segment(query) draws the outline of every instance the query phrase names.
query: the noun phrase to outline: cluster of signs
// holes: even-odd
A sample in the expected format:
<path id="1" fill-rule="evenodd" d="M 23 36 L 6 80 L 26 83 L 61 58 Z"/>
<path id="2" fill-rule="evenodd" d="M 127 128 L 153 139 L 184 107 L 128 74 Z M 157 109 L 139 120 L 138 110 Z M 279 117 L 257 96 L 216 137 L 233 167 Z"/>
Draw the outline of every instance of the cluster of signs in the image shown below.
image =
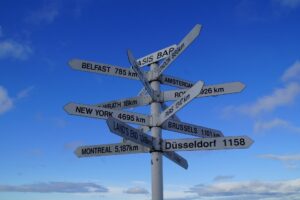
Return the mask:
<path id="1" fill-rule="evenodd" d="M 173 45 L 143 57 L 139 59 L 135 59 L 132 53 L 128 50 L 128 57 L 131 64 L 130 68 L 123 67 L 83 60 L 76 59 L 70 60 L 69 65 L 74 69 L 89 72 L 121 77 L 131 79 L 140 80 L 144 87 L 139 96 L 90 105 L 71 103 L 67 104 L 64 108 L 68 114 L 101 119 L 105 119 L 111 132 L 120 136 L 126 140 L 121 143 L 78 147 L 75 152 L 78 157 L 104 156 L 158 151 L 163 153 L 163 155 L 187 170 L 188 165 L 187 161 L 174 151 L 210 150 L 227 149 L 239 149 L 248 148 L 253 142 L 249 137 L 245 136 L 224 137 L 221 131 L 214 129 L 187 123 L 180 121 L 175 114 L 177 112 L 195 98 L 204 97 L 215 96 L 240 92 L 244 89 L 245 85 L 239 82 L 235 82 L 212 85 L 204 85 L 204 81 L 199 81 L 195 83 L 178 78 L 166 75 L 161 73 L 198 37 L 201 29 L 201 25 L 196 25 L 183 39 L 178 45 Z M 154 102 L 165 102 L 168 101 L 176 101 L 168 107 L 162 104 L 166 108 L 157 116 L 150 116 L 122 110 L 125 109 L 148 105 Z M 152 137 L 146 133 L 152 126 L 158 126 L 166 130 L 173 131 L 189 135 L 196 136 L 196 138 L 167 140 Z M 158 80 L 163 84 L 181 88 L 177 90 L 158 92 L 152 89 L 149 82 L 154 80 Z M 159 61 L 165 59 L 158 67 L 157 70 L 151 70 L 147 72 L 141 70 L 142 67 Z M 138 129 L 126 124 L 129 123 L 142 125 L 143 129 Z"/>

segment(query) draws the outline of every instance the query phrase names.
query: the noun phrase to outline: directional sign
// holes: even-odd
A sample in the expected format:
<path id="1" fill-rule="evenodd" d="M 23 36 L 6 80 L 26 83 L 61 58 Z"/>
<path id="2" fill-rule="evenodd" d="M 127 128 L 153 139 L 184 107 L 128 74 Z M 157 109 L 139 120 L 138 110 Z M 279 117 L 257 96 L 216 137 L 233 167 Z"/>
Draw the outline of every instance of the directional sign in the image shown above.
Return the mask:
<path id="1" fill-rule="evenodd" d="M 178 117 L 177 115 L 176 117 L 176 114 L 173 115 L 169 118 L 176 121 L 181 121 Z M 165 103 L 161 103 L 161 108 L 164 110 L 168 108 L 168 107 Z"/>
<path id="2" fill-rule="evenodd" d="M 164 140 L 163 145 L 163 151 L 184 151 L 205 150 L 211 150 L 232 149 L 244 149 L 250 147 L 254 141 L 247 136 L 233 136 L 231 137 L 224 137 L 210 138 L 188 139 L 180 139 L 168 140 Z"/>
<path id="3" fill-rule="evenodd" d="M 149 126 L 150 125 L 150 121 L 149 116 L 144 115 L 135 113 L 118 110 L 111 109 L 92 106 L 73 103 L 70 103 L 65 106 L 64 105 L 64 109 L 68 114 L 81 116 L 95 118 L 104 119 L 108 119 L 109 117 L 113 117 L 121 120 L 124 122 L 132 123 L 141 125 L 145 125 Z"/>
<path id="4" fill-rule="evenodd" d="M 133 144 L 123 143 L 117 143 L 115 144 L 95 145 L 87 146 L 83 146 L 79 147 L 75 150 L 75 154 L 79 157 L 89 157 L 100 156 L 119 155 L 125 154 L 140 153 L 144 153 L 149 152 L 149 149 L 143 146 L 137 144 L 131 143 Z"/>
<path id="5" fill-rule="evenodd" d="M 167 85 L 176 87 L 181 88 L 189 88 L 193 86 L 194 84 L 193 82 L 181 79 L 176 77 L 168 76 L 162 74 L 159 79 L 161 83 Z"/>
<path id="6" fill-rule="evenodd" d="M 194 41 L 199 34 L 201 29 L 201 25 L 197 24 L 183 39 L 177 46 L 177 48 L 172 52 L 170 56 L 165 59 L 163 63 L 159 66 L 159 68 L 157 72 L 157 77 L 175 60 L 190 44 Z"/>
<path id="7" fill-rule="evenodd" d="M 107 64 L 93 62 L 84 60 L 72 59 L 73 60 L 69 61 L 69 65 L 74 69 L 89 72 L 98 73 L 106 75 L 110 75 L 114 76 L 123 77 L 125 78 L 139 80 L 138 76 L 132 69 L 120 67 Z"/>
<path id="8" fill-rule="evenodd" d="M 188 163 L 186 159 L 185 159 L 181 156 L 175 152 L 171 151 L 165 151 L 167 152 L 163 152 L 163 154 L 164 156 L 172 161 L 185 169 L 189 168 L 188 167 Z M 137 144 L 129 140 L 123 139 L 123 144 L 137 145 Z M 145 149 L 149 151 L 149 148 L 144 147 Z M 142 145 L 138 145 L 138 146 L 142 148 Z"/>
<path id="9" fill-rule="evenodd" d="M 170 46 L 165 48 L 158 51 L 145 56 L 141 58 L 137 59 L 137 64 L 138 62 L 139 67 L 143 67 L 144 66 L 149 65 L 167 57 L 175 50 L 176 46 L 177 45 L 172 45 Z"/>
<path id="10" fill-rule="evenodd" d="M 185 134 L 200 137 L 210 137 L 208 138 L 215 137 L 222 137 L 224 136 L 222 132 L 218 130 L 213 129 L 204 127 L 182 122 L 180 121 L 171 120 L 169 119 L 163 123 L 161 127 L 164 129 L 172 131 L 174 131 Z"/>
<path id="11" fill-rule="evenodd" d="M 133 107 L 148 105 L 151 101 L 151 97 L 147 95 L 148 96 L 139 96 L 130 98 L 126 98 L 118 100 L 111 101 L 97 104 L 93 105 L 96 106 L 106 108 L 119 110 L 120 109 L 134 108 Z"/>
<path id="12" fill-rule="evenodd" d="M 111 132 L 116 134 L 126 139 L 131 141 L 149 148 L 153 148 L 153 143 L 154 145 L 155 138 L 142 132 L 142 131 L 130 126 L 123 122 L 119 120 L 112 117 L 110 117 L 106 122 Z"/>
<path id="13" fill-rule="evenodd" d="M 167 152 L 163 152 L 163 155 L 169 159 L 185 169 L 189 168 L 188 167 L 188 163 L 186 159 L 185 159 L 181 156 L 175 152 L 169 151 L 165 151 Z"/>
<path id="14" fill-rule="evenodd" d="M 204 85 L 200 93 L 197 97 L 197 98 L 204 97 L 221 95 L 235 93 L 241 92 L 245 87 L 245 86 L 243 83 L 239 82 L 230 82 L 232 83 L 227 83 L 212 85 Z M 164 101 L 169 101 L 176 100 L 180 98 L 184 95 L 187 90 L 188 89 L 183 89 L 181 90 L 175 90 L 163 92 L 163 97 Z"/>
<path id="15" fill-rule="evenodd" d="M 158 125 L 160 125 L 165 121 L 179 110 L 181 109 L 188 103 L 197 96 L 198 96 L 202 88 L 204 83 L 202 81 L 198 81 L 195 85 L 186 92 L 181 98 L 174 102 L 171 106 L 166 109 L 160 114 L 159 119 Z"/>
<path id="16" fill-rule="evenodd" d="M 157 100 L 158 96 L 158 92 L 157 94 L 151 87 L 147 79 L 144 74 L 139 67 L 133 55 L 129 49 L 127 53 L 128 55 L 128 59 L 132 66 L 132 69 L 136 72 L 138 76 L 148 93 L 152 98 L 153 100 Z"/>

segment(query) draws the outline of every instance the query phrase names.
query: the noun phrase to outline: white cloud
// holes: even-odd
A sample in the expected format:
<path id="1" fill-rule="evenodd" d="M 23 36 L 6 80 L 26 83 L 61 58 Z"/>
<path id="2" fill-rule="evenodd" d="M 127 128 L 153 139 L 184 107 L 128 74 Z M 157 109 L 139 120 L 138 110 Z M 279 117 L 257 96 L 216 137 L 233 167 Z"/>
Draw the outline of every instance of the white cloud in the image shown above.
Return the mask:
<path id="1" fill-rule="evenodd" d="M 256 122 L 254 126 L 254 132 L 258 133 L 259 132 L 263 132 L 267 131 L 271 129 L 280 127 L 287 126 L 288 122 L 281 119 L 275 118 L 277 119 L 274 119 L 270 121 L 265 122 L 261 121 Z"/>
<path id="2" fill-rule="evenodd" d="M 254 132 L 257 133 L 267 132 L 268 131 L 275 128 L 282 128 L 284 127 L 286 131 L 289 130 L 287 131 L 293 132 L 300 133 L 300 127 L 293 126 L 290 122 L 277 118 L 274 119 L 269 121 L 259 121 L 255 122 L 254 127 Z"/>
<path id="3" fill-rule="evenodd" d="M 140 187 L 132 187 L 134 188 L 130 188 L 124 191 L 124 193 L 131 194 L 149 194 L 148 190 L 144 188 Z"/>
<path id="4" fill-rule="evenodd" d="M 224 109 L 225 114 L 240 113 L 247 115 L 254 116 L 256 116 L 262 113 L 266 112 L 270 112 L 278 108 L 279 107 L 285 106 L 290 104 L 293 103 L 296 98 L 300 93 L 300 84 L 295 82 L 294 82 L 287 84 L 285 87 L 276 89 L 269 95 L 264 96 L 260 98 L 255 102 L 251 104 L 234 107 L 235 106 L 230 106 Z"/>
<path id="5" fill-rule="evenodd" d="M 93 183 L 82 183 L 62 182 L 48 182 L 46 183 L 25 184 L 23 185 L 0 185 L 0 192 L 23 192 L 44 193 L 54 193 L 52 192 L 59 193 L 91 193 L 98 192 L 102 193 L 109 192 L 107 188 L 97 184 Z"/>
<path id="6" fill-rule="evenodd" d="M 276 2 L 280 4 L 281 6 L 289 8 L 298 8 L 296 7 L 300 6 L 300 0 L 273 0 Z"/>
<path id="7" fill-rule="evenodd" d="M 234 178 L 235 177 L 231 175 L 223 176 L 225 175 L 220 175 L 218 176 L 217 176 L 212 180 L 217 181 L 226 181 L 230 180 Z"/>
<path id="8" fill-rule="evenodd" d="M 300 161 L 300 154 L 292 155 L 283 155 L 267 154 L 261 154 L 263 155 L 259 155 L 258 157 L 263 158 L 274 160 L 283 161 Z"/>
<path id="9" fill-rule="evenodd" d="M 30 54 L 32 54 L 32 50 L 31 47 L 26 44 L 22 44 L 17 42 L 13 40 L 3 40 L 5 41 L 0 41 L 0 59 L 3 58 L 9 58 L 9 57 L 21 60 L 23 60 L 27 59 Z"/>
<path id="10" fill-rule="evenodd" d="M 59 10 L 57 4 L 51 3 L 53 4 L 49 4 L 45 5 L 37 10 L 31 12 L 25 19 L 26 22 L 32 24 L 36 24 L 38 25 L 42 23 L 51 23 L 57 18 L 59 14 Z"/>
<path id="11" fill-rule="evenodd" d="M 297 61 L 285 71 L 281 78 L 283 81 L 296 80 L 300 80 L 300 61 Z"/>
<path id="12" fill-rule="evenodd" d="M 0 86 L 0 115 L 6 112 L 12 108 L 13 107 L 13 103 L 12 99 L 8 96 L 6 89 L 4 87 Z"/>
<path id="13" fill-rule="evenodd" d="M 300 161 L 300 154 L 290 155 L 283 155 L 267 154 L 261 154 L 263 155 L 258 155 L 259 158 L 268 159 L 282 162 L 286 168 L 291 169 L 296 169 L 298 168 L 297 161 Z"/>
<path id="14" fill-rule="evenodd" d="M 223 198 L 230 197 L 227 199 L 264 199 L 271 198 L 274 200 L 287 200 L 300 195 L 300 179 L 295 179 L 293 180 L 281 181 L 265 182 L 261 181 L 227 182 L 219 182 L 207 185 L 202 184 L 194 186 L 187 192 L 192 193 L 196 193 L 200 197 L 204 199 L 211 197 L 225 197 Z"/>

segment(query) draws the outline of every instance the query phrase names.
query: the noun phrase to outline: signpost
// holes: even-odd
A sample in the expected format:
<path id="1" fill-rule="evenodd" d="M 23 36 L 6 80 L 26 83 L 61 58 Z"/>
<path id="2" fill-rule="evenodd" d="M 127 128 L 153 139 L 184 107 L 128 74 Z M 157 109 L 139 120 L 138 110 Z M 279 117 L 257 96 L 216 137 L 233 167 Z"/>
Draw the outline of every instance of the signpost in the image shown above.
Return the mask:
<path id="1" fill-rule="evenodd" d="M 104 119 L 108 119 L 110 117 L 114 117 L 123 121 L 124 122 L 132 123 L 136 124 L 149 126 L 150 124 L 150 119 L 148 116 L 140 114 L 123 111 L 119 110 L 115 110 L 111 109 L 92 106 L 84 105 L 82 104 L 70 103 L 66 105 L 65 105 L 64 109 L 68 114 L 94 118 Z"/>
<path id="2" fill-rule="evenodd" d="M 98 145 L 82 146 L 77 148 L 74 153 L 79 157 L 94 157 L 103 156 L 116 155 L 120 155 L 138 153 L 144 153 L 149 152 L 149 149 L 143 146 L 135 144 L 121 143 L 117 143 L 115 144 Z"/>
<path id="3" fill-rule="evenodd" d="M 191 124 L 169 119 L 162 124 L 161 127 L 166 130 L 173 131 L 181 133 L 198 137 L 204 137 L 202 138 L 211 137 L 222 137 L 224 136 L 222 132 L 218 130 L 213 129 Z"/>
<path id="4" fill-rule="evenodd" d="M 157 101 L 159 97 L 159 94 L 152 89 L 147 79 L 144 74 L 140 69 L 135 59 L 130 50 L 129 49 L 127 53 L 129 61 L 132 65 L 133 70 L 136 72 L 140 80 L 144 86 L 149 95 L 151 96 L 153 100 Z"/>
<path id="5" fill-rule="evenodd" d="M 205 138 L 185 139 L 181 139 L 165 140 L 163 143 L 163 151 L 182 151 L 207 150 L 212 150 L 233 149 L 243 149 L 248 148 L 252 145 L 253 141 L 249 137 L 245 136 L 234 136 L 232 137 L 227 137 L 209 138 Z"/>
<path id="6" fill-rule="evenodd" d="M 116 134 L 124 138 L 133 142 L 144 146 L 152 149 L 155 148 L 154 143 L 155 138 L 144 133 L 140 130 L 134 128 L 121 121 L 116 119 L 112 117 L 110 117 L 106 122 L 111 132 Z"/>
<path id="7" fill-rule="evenodd" d="M 158 125 L 160 125 L 165 121 L 179 110 L 181 109 L 192 100 L 199 95 L 204 83 L 202 81 L 198 81 L 194 86 L 187 91 L 186 92 L 183 96 L 176 101 L 169 107 L 162 112 L 159 117 Z"/>
<path id="8" fill-rule="evenodd" d="M 138 66 L 141 67 L 155 63 L 162 59 L 166 58 L 167 57 L 175 50 L 176 46 L 177 45 L 172 45 L 170 46 L 165 48 L 158 51 L 145 56 L 141 58 L 137 59 Z"/>
<path id="9" fill-rule="evenodd" d="M 204 85 L 203 81 L 194 82 L 163 74 L 164 70 L 196 39 L 199 34 L 201 29 L 201 25 L 197 24 L 182 40 L 178 45 L 173 45 L 148 55 L 136 60 L 128 49 L 128 58 L 132 68 L 128 68 L 85 60 L 73 59 L 68 62 L 71 68 L 82 71 L 126 78 L 129 79 L 140 80 L 145 88 L 139 96 L 135 97 L 125 98 L 117 100 L 89 105 L 70 103 L 64 106 L 65 111 L 69 114 L 106 120 L 108 126 L 111 132 L 122 137 L 124 142 L 120 143 L 83 146 L 77 148 L 75 154 L 79 157 L 96 157 L 137 153 L 151 153 L 152 195 L 152 200 L 163 200 L 163 174 L 162 155 L 185 169 L 188 169 L 188 161 L 174 151 L 224 150 L 222 149 L 243 149 L 248 148 L 253 144 L 253 140 L 246 136 L 235 136 L 225 137 L 221 131 L 206 127 L 183 122 L 175 114 L 192 100 L 196 98 L 222 95 L 241 92 L 245 87 L 243 83 L 237 82 L 209 85 Z M 182 139 L 168 139 L 164 140 L 162 136 L 162 129 L 194 136 L 194 138 Z M 151 111 L 149 116 L 142 114 L 121 110 L 134 107 L 150 105 Z M 180 88 L 180 89 L 168 91 L 161 91 L 160 86 L 162 84 Z M 149 71 L 143 71 L 142 67 L 147 65 L 151 66 Z M 165 101 L 176 101 L 167 108 Z M 137 124 L 141 126 L 137 128 L 128 125 L 127 123 Z M 146 133 L 150 131 L 151 135 Z"/>

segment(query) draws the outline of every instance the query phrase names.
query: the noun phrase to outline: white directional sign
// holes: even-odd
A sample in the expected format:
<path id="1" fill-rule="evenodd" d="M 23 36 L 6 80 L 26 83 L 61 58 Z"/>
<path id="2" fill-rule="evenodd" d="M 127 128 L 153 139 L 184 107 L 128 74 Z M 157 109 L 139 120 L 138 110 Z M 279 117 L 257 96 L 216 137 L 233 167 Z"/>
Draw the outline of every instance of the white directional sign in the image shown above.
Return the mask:
<path id="1" fill-rule="evenodd" d="M 177 48 L 172 52 L 170 56 L 165 59 L 163 63 L 159 66 L 159 68 L 157 72 L 158 73 L 157 76 L 159 76 L 174 60 L 190 45 L 196 38 L 199 34 L 201 29 L 201 25 L 197 24 L 183 39 L 177 46 Z"/>
<path id="2" fill-rule="evenodd" d="M 210 137 L 208 138 L 215 137 L 222 137 L 224 136 L 222 132 L 218 130 L 213 129 L 204 127 L 182 122 L 180 121 L 171 120 L 169 119 L 163 123 L 161 127 L 164 129 L 172 131 L 174 131 L 185 134 L 200 137 Z"/>
<path id="3" fill-rule="evenodd" d="M 117 143 L 115 144 L 95 145 L 86 146 L 82 146 L 78 147 L 75 151 L 75 154 L 79 157 L 89 157 L 100 156 L 119 155 L 125 154 L 140 153 L 144 153 L 149 152 L 149 149 L 143 146 L 137 144 L 131 143 L 132 144 L 124 143 Z"/>
<path id="4" fill-rule="evenodd" d="M 193 82 L 177 78 L 178 77 L 167 76 L 162 74 L 159 79 L 161 82 L 163 84 L 176 87 L 181 88 L 189 88 L 193 86 L 194 84 Z"/>
<path id="5" fill-rule="evenodd" d="M 120 67 L 118 66 L 109 65 L 109 64 L 98 63 L 90 61 L 75 59 L 71 59 L 73 60 L 69 61 L 69 65 L 74 69 L 89 72 L 98 73 L 106 75 L 110 75 L 114 76 L 123 77 L 125 78 L 139 80 L 138 76 L 132 69 Z"/>
<path id="6" fill-rule="evenodd" d="M 163 145 L 163 151 L 185 151 L 204 150 L 211 150 L 232 149 L 243 149 L 247 148 L 251 146 L 253 142 L 254 141 L 247 136 L 233 136 L 231 137 L 224 137 L 210 138 L 188 139 L 182 139 L 164 140 Z"/>
<path id="7" fill-rule="evenodd" d="M 92 106 L 73 103 L 70 103 L 65 106 L 64 105 L 64 109 L 68 114 L 81 116 L 95 118 L 104 119 L 108 119 L 109 117 L 113 117 L 121 120 L 124 122 L 132 123 L 136 124 L 149 126 L 150 125 L 150 121 L 149 116 L 144 115 L 130 112 L 105 108 Z"/>
<path id="8" fill-rule="evenodd" d="M 150 54 L 138 59 L 137 58 L 137 62 L 140 68 L 144 66 L 149 65 L 167 57 L 175 50 L 176 46 L 177 45 L 172 45 L 170 46 L 165 48 Z"/>
<path id="9" fill-rule="evenodd" d="M 188 103 L 197 96 L 198 96 L 202 88 L 204 83 L 201 81 L 199 81 L 191 88 L 179 99 L 173 103 L 170 107 L 166 109 L 160 114 L 159 119 L 158 125 L 160 125 L 174 114 L 179 110 L 181 109 Z"/>
<path id="10" fill-rule="evenodd" d="M 204 85 L 200 93 L 197 97 L 197 98 L 204 97 L 221 95 L 235 93 L 241 92 L 245 87 L 245 86 L 243 83 L 239 82 L 232 82 L 230 83 L 219 84 L 213 85 Z M 183 89 L 179 90 L 175 90 L 163 92 L 163 97 L 164 101 L 169 101 L 176 100 L 182 97 L 182 95 L 184 95 L 187 90 L 188 89 Z"/>
<path id="11" fill-rule="evenodd" d="M 185 169 L 189 168 L 188 167 L 188 163 L 186 159 L 185 159 L 181 156 L 175 152 L 169 151 L 165 151 L 167 152 L 163 152 L 163 155 L 169 159 Z"/>
<path id="12" fill-rule="evenodd" d="M 150 104 L 151 101 L 151 97 L 147 95 L 148 96 L 139 96 L 130 98 L 126 98 L 118 100 L 111 101 L 97 104 L 93 105 L 96 106 L 106 108 L 119 110 L 120 109 L 126 109 L 136 107 L 138 106 L 142 106 Z"/>
<path id="13" fill-rule="evenodd" d="M 128 50 L 127 55 L 128 55 L 128 59 L 132 66 L 132 69 L 136 72 L 138 76 L 148 93 L 152 98 L 153 100 L 157 100 L 158 96 L 158 92 L 157 94 L 151 87 L 147 79 L 144 74 L 139 67 L 133 55 L 130 50 Z"/>
<path id="14" fill-rule="evenodd" d="M 177 121 L 181 121 L 177 115 L 175 114 L 171 116 L 170 119 Z M 161 103 L 161 107 L 163 111 L 164 110 L 168 108 L 168 107 L 165 103 Z"/>
<path id="15" fill-rule="evenodd" d="M 111 132 L 116 134 L 124 138 L 133 142 L 144 146 L 149 148 L 153 148 L 154 142 L 155 142 L 155 138 L 142 132 L 142 131 L 130 126 L 123 122 L 119 120 L 112 117 L 111 117 L 106 120 L 107 124 Z"/>

